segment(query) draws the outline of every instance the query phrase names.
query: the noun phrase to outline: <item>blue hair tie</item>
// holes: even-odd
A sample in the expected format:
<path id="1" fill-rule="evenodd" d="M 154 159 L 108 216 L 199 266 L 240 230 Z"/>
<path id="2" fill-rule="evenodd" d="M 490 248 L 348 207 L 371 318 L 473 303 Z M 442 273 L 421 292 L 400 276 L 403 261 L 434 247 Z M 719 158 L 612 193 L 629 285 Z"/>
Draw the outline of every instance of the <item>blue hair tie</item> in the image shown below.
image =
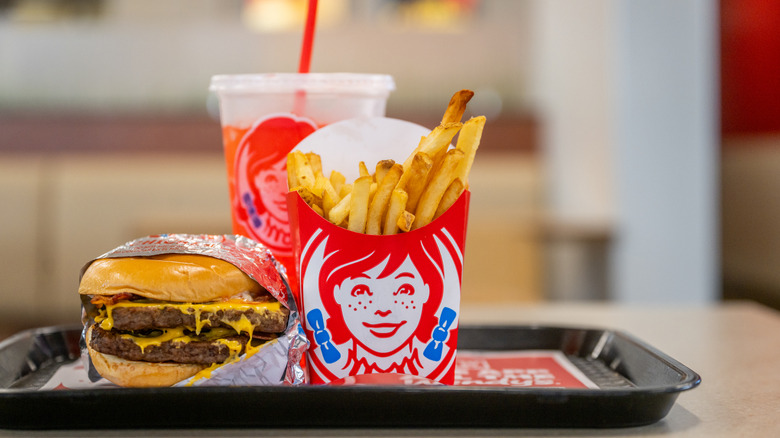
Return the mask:
<path id="1" fill-rule="evenodd" d="M 322 356 L 324 361 L 329 364 L 337 361 L 341 358 L 341 354 L 335 347 L 331 341 L 330 333 L 326 330 L 323 316 L 320 309 L 313 309 L 307 313 L 307 317 L 314 331 L 314 339 L 316 344 L 320 347 Z"/>
<path id="2" fill-rule="evenodd" d="M 432 361 L 440 361 L 443 353 L 443 343 L 447 340 L 449 328 L 453 323 L 457 315 L 453 309 L 447 307 L 443 307 L 438 324 L 434 329 L 432 333 L 432 340 L 427 345 L 423 353 L 423 356 Z"/>
<path id="3" fill-rule="evenodd" d="M 253 198 L 249 192 L 245 192 L 242 198 L 245 204 L 246 209 L 249 217 L 252 223 L 252 227 L 255 229 L 261 228 L 263 224 L 263 220 L 259 216 L 255 207 L 254 206 Z"/>

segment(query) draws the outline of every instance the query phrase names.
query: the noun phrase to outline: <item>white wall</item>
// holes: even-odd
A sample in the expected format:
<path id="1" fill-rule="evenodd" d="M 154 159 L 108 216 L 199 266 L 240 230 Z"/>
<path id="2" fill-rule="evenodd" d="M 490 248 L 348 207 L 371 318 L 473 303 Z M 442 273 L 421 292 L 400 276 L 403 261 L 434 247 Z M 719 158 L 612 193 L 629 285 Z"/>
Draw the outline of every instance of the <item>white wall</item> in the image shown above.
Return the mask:
<path id="1" fill-rule="evenodd" d="M 623 301 L 660 302 L 706 302 L 714 299 L 719 291 L 717 179 L 719 153 L 717 79 L 717 3 L 707 0 L 644 0 L 619 3 L 618 91 L 618 124 L 616 157 L 619 229 L 615 248 L 614 273 L 615 297 Z"/>
<path id="2" fill-rule="evenodd" d="M 553 220 L 570 223 L 610 223 L 614 215 L 612 150 L 615 112 L 613 100 L 614 80 L 612 70 L 613 50 L 611 46 L 614 36 L 613 1 L 572 2 L 564 0 L 539 0 L 534 3 L 534 38 L 532 64 L 533 80 L 531 91 L 536 109 L 542 113 L 544 152 L 548 177 L 548 207 Z"/>
<path id="3" fill-rule="evenodd" d="M 532 88 L 539 91 L 535 98 L 545 120 L 546 171 L 549 177 L 551 219 L 591 230 L 612 229 L 612 260 L 606 265 L 610 297 L 623 302 L 660 303 L 713 301 L 718 290 L 716 159 L 718 153 L 716 80 L 717 3 L 704 0 L 603 0 L 573 3 L 563 0 L 539 0 L 534 3 L 537 71 Z M 552 274 L 569 279 L 564 283 L 571 288 L 581 283 L 577 264 L 587 262 L 587 248 L 580 248 L 580 257 L 568 257 Z"/>
<path id="4" fill-rule="evenodd" d="M 22 23 L 0 19 L 0 108 L 41 108 L 128 111 L 204 111 L 209 81 L 213 74 L 297 72 L 303 30 L 275 32 L 252 32 L 241 21 L 241 0 L 108 0 L 100 19 L 68 20 L 38 23 Z M 312 71 L 329 72 L 385 73 L 395 76 L 398 87 L 389 100 L 389 109 L 442 112 L 453 92 L 464 87 L 479 91 L 473 103 L 495 92 L 502 97 L 505 111 L 522 111 L 527 90 L 528 7 L 529 1 L 488 0 L 482 5 L 476 17 L 443 30 L 408 28 L 403 23 L 380 14 L 357 13 L 332 26 L 318 25 L 312 59 Z M 352 6 L 361 10 L 381 6 L 379 1 L 358 0 Z"/>

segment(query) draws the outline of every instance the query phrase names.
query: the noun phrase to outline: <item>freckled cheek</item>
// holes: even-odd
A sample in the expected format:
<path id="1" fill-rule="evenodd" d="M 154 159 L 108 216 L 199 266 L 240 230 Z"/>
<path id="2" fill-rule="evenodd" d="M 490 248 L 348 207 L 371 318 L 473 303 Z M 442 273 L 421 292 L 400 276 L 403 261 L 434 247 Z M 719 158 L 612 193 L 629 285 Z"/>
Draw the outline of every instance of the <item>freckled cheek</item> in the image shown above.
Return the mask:
<path id="1" fill-rule="evenodd" d="M 414 296 L 404 295 L 399 295 L 394 298 L 394 305 L 399 308 L 407 310 L 417 310 L 418 304 Z"/>
<path id="2" fill-rule="evenodd" d="M 374 301 L 372 297 L 361 297 L 359 298 L 355 298 L 348 301 L 347 306 L 348 309 L 356 312 L 360 310 L 367 310 L 374 305 Z"/>

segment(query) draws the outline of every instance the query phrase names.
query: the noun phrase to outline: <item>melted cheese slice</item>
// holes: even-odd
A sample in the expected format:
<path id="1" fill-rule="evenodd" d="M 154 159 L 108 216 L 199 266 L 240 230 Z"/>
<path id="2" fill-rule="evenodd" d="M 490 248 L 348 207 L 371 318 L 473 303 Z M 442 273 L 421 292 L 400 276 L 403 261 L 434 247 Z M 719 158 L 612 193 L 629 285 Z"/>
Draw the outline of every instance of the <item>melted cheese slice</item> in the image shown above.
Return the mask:
<path id="1" fill-rule="evenodd" d="M 120 336 L 124 339 L 128 339 L 132 341 L 141 348 L 142 352 L 149 346 L 156 346 L 160 345 L 164 342 L 172 341 L 173 342 L 181 342 L 185 343 L 189 342 L 193 339 L 184 333 L 184 327 L 177 327 L 179 328 L 165 329 L 162 330 L 162 335 L 151 337 L 145 337 L 135 336 L 128 334 L 121 334 Z"/>
<path id="2" fill-rule="evenodd" d="M 194 315 L 196 325 L 193 329 L 198 335 L 204 327 L 210 325 L 208 318 L 201 318 L 204 313 L 216 314 L 219 310 L 252 311 L 259 314 L 264 311 L 275 312 L 280 311 L 280 302 L 254 303 L 237 300 L 230 300 L 222 302 L 200 304 L 182 303 L 177 303 L 122 301 L 110 305 L 106 305 L 96 320 L 104 330 L 111 330 L 114 324 L 112 315 L 113 309 L 121 307 L 154 307 L 158 309 L 171 308 L 188 315 Z M 221 322 L 231 327 L 238 333 L 253 334 L 255 326 L 242 314 L 238 321 L 233 321 L 222 318 Z"/>
<path id="3" fill-rule="evenodd" d="M 237 341 L 225 339 L 219 339 L 217 342 L 227 346 L 229 348 L 230 352 L 228 359 L 222 363 L 215 363 L 195 374 L 187 384 L 187 386 L 191 386 L 198 380 L 210 378 L 214 370 L 222 366 L 238 361 L 241 348 L 241 343 Z M 251 339 L 246 346 L 245 356 L 249 357 L 253 355 L 258 351 L 260 347 L 255 347 L 251 346 Z"/>
<path id="4" fill-rule="evenodd" d="M 206 339 L 197 339 L 185 333 L 183 327 L 179 327 L 168 329 L 159 329 L 163 334 L 156 336 L 136 336 L 129 334 L 120 334 L 121 337 L 132 341 L 141 348 L 142 352 L 148 347 L 153 346 L 158 346 L 165 342 L 174 342 L 187 343 L 198 340 L 209 342 L 213 341 L 227 346 L 230 352 L 229 357 L 225 363 L 233 361 L 237 358 L 241 351 L 242 346 L 241 342 L 223 338 L 234 334 L 230 329 L 222 328 L 211 329 Z M 253 347 L 250 342 L 246 347 L 247 353 L 251 352 L 253 354 L 260 347 Z"/>

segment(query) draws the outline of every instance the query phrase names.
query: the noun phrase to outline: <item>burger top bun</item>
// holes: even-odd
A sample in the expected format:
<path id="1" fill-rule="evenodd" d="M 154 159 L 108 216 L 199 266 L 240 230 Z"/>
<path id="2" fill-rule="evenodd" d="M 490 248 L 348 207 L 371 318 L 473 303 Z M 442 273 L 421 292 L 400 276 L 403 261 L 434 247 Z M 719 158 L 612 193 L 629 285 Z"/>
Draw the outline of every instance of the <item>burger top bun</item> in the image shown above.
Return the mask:
<path id="1" fill-rule="evenodd" d="M 114 295 L 127 292 L 162 301 L 193 302 L 206 302 L 235 295 L 244 292 L 259 292 L 261 288 L 259 284 L 231 263 L 215 258 L 201 255 L 179 254 L 166 254 L 144 257 L 127 257 L 98 259 L 91 264 L 83 274 L 79 288 L 79 295 Z"/>
<path id="2" fill-rule="evenodd" d="M 158 387 L 171 386 L 193 376 L 207 367 L 206 365 L 167 363 L 157 363 L 126 360 L 116 356 L 99 352 L 90 347 L 92 326 L 87 331 L 87 347 L 90 359 L 97 372 L 105 379 L 117 385 L 125 387 Z"/>

